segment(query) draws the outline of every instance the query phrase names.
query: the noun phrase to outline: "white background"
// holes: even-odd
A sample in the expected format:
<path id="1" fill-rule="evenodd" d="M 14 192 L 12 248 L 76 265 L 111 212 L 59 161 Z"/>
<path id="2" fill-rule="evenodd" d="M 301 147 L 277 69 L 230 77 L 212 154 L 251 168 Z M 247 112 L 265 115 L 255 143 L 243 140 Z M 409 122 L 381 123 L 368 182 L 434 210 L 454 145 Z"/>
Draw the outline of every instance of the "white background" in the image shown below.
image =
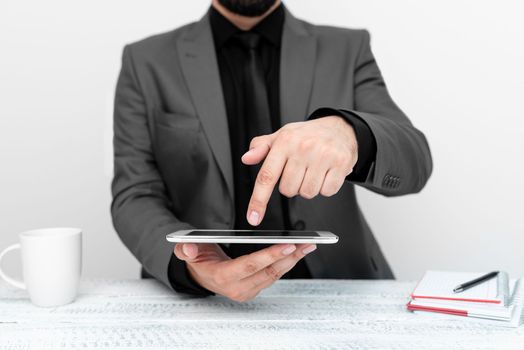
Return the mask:
<path id="1" fill-rule="evenodd" d="M 375 54 L 393 97 L 428 138 L 434 158 L 433 176 L 421 194 L 388 199 L 363 190 L 358 191 L 361 205 L 398 279 L 418 279 L 425 269 L 483 270 L 504 269 L 514 275 L 524 275 L 524 121 L 524 34 L 523 7 L 519 1 L 365 1 L 289 0 L 286 5 L 297 16 L 315 23 L 370 29 Z M 17 241 L 17 233 L 27 229 L 52 226 L 78 226 L 84 229 L 84 276 L 138 277 L 139 265 L 121 243 L 112 227 L 109 211 L 112 168 L 112 99 L 123 45 L 155 33 L 166 31 L 201 17 L 209 5 L 207 0 L 169 1 L 48 1 L 2 0 L 0 7 L 0 248 Z M 6 259 L 7 271 L 20 273 L 17 255 Z"/>

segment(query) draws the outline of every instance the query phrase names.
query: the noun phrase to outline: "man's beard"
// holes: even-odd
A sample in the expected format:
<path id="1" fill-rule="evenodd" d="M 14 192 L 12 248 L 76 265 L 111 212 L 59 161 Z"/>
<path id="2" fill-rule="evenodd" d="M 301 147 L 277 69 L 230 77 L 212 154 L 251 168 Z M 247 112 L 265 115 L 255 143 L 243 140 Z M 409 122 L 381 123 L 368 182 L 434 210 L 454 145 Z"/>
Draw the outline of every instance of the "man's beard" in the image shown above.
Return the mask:
<path id="1" fill-rule="evenodd" d="M 274 5 L 277 0 L 218 0 L 219 3 L 227 9 L 236 14 L 249 17 L 256 17 L 264 14 Z"/>

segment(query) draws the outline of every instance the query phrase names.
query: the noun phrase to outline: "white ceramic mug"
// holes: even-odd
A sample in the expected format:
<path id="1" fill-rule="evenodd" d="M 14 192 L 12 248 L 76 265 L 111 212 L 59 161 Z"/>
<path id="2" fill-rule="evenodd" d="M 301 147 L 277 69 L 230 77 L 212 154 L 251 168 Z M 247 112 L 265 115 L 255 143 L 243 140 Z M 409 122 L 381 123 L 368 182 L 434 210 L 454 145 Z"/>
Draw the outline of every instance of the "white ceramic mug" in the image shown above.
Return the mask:
<path id="1" fill-rule="evenodd" d="M 62 305 L 72 302 L 76 296 L 81 273 L 82 235 L 82 230 L 77 228 L 48 228 L 32 230 L 24 232 L 19 235 L 20 243 L 13 244 L 0 253 L 0 265 L 5 254 L 16 249 L 21 249 L 23 282 L 6 275 L 0 267 L 0 277 L 9 283 L 16 287 L 27 290 L 31 300 L 37 306 L 49 307 Z"/>

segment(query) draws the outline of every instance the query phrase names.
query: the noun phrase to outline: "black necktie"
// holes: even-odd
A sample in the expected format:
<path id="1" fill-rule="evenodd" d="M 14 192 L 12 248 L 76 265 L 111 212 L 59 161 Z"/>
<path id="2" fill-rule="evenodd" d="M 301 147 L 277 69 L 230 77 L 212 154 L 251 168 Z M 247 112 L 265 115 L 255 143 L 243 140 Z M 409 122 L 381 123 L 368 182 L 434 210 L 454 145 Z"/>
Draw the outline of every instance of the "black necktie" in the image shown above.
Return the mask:
<path id="1" fill-rule="evenodd" d="M 261 60 L 257 50 L 259 46 L 261 38 L 259 34 L 254 32 L 242 32 L 237 35 L 240 42 L 248 54 L 248 58 L 244 68 L 244 72 L 243 76 L 245 80 L 244 84 L 245 90 L 245 99 L 244 104 L 246 113 L 249 113 L 248 118 L 248 131 L 250 139 L 256 136 L 272 133 L 271 119 L 266 86 Z"/>
<path id="2" fill-rule="evenodd" d="M 259 46 L 261 38 L 259 34 L 254 32 L 242 32 L 235 35 L 247 55 L 245 63 L 237 69 L 242 69 L 243 107 L 244 129 L 249 140 L 257 136 L 273 133 L 265 76 L 259 51 Z M 241 171 L 245 186 L 235 189 L 239 191 L 237 198 L 244 208 L 242 212 L 236 213 L 237 217 L 238 228 L 252 228 L 245 218 L 249 201 L 260 166 L 251 166 L 241 165 Z M 263 221 L 256 229 L 284 229 L 284 222 L 281 198 L 278 191 L 274 191 L 269 201 Z M 233 257 L 245 255 L 263 248 L 268 245 L 237 244 L 229 246 L 229 254 Z"/>

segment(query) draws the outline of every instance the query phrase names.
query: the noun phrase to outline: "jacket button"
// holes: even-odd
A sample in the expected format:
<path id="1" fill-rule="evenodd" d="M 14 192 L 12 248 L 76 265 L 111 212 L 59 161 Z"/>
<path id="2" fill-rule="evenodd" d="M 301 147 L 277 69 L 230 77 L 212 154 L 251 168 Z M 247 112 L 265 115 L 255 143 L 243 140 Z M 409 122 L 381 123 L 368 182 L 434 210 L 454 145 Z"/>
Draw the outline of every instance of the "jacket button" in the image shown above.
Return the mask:
<path id="1" fill-rule="evenodd" d="M 383 186 L 386 187 L 390 187 L 391 183 L 392 177 L 390 174 L 386 174 L 383 179 Z"/>
<path id="2" fill-rule="evenodd" d="M 298 220 L 294 225 L 294 229 L 297 230 L 304 230 L 305 228 L 305 222 L 301 220 Z"/>

